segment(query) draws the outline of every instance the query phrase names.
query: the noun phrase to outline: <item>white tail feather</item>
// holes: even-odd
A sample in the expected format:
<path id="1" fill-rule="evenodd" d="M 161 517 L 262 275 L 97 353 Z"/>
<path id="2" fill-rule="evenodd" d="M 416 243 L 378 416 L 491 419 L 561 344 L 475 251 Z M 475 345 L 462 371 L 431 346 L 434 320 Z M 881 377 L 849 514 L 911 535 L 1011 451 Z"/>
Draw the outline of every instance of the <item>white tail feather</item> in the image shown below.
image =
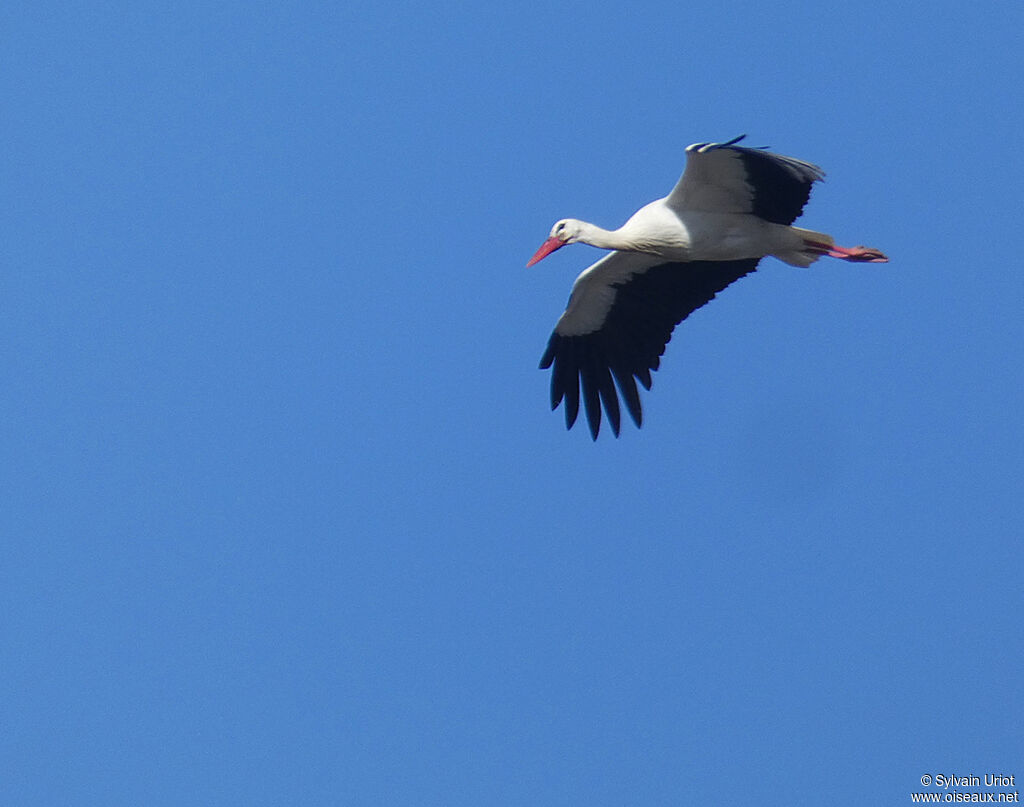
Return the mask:
<path id="1" fill-rule="evenodd" d="M 824 254 L 822 247 L 828 248 L 834 246 L 834 240 L 830 235 L 797 227 L 790 227 L 791 232 L 802 241 L 802 248 L 790 251 L 773 253 L 773 256 L 790 265 L 804 268 L 808 267 Z"/>

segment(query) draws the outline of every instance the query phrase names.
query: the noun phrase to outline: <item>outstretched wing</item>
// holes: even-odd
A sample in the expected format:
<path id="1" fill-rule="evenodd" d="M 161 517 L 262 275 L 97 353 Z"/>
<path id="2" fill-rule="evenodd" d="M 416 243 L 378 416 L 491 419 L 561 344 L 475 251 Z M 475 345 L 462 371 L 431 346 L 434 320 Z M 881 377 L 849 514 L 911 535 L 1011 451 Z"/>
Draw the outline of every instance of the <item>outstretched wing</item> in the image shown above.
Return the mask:
<path id="1" fill-rule="evenodd" d="M 613 252 L 586 270 L 577 278 L 567 307 L 550 338 L 540 364 L 541 369 L 552 368 L 551 405 L 554 410 L 564 399 L 567 429 L 576 422 L 582 396 L 591 436 L 596 440 L 600 428 L 602 402 L 613 432 L 618 436 L 620 428 L 620 411 L 616 385 L 631 417 L 639 428 L 642 423 L 642 410 L 636 380 L 649 390 L 652 384 L 651 371 L 656 371 L 675 326 L 731 283 L 755 270 L 759 259 L 716 262 L 663 262 L 658 257 L 637 253 Z"/>
<path id="2" fill-rule="evenodd" d="M 771 153 L 762 148 L 736 146 L 744 135 L 724 143 L 698 143 L 687 147 L 687 163 L 684 173 L 666 200 L 666 204 L 675 211 L 696 210 L 716 212 L 750 213 L 769 222 L 791 225 L 801 214 L 809 198 L 813 182 L 824 179 L 824 173 L 820 167 L 794 158 Z"/>

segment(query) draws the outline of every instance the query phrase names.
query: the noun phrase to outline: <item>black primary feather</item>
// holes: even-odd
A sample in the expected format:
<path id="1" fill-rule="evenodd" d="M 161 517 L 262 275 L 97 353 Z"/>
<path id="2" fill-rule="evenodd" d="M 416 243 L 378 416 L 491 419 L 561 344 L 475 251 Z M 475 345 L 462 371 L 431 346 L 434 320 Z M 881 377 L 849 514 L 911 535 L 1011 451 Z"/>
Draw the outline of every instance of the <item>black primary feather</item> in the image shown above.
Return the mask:
<path id="1" fill-rule="evenodd" d="M 639 428 L 642 424 L 642 409 L 636 380 L 649 390 L 652 382 L 650 373 L 658 369 L 662 355 L 676 325 L 732 283 L 756 269 L 758 258 L 733 261 L 670 263 L 654 266 L 615 285 L 616 297 L 601 328 L 588 334 L 566 336 L 554 331 L 540 363 L 540 369 L 552 368 L 551 389 L 552 410 L 565 401 L 567 429 L 572 427 L 578 415 L 581 397 L 592 437 L 596 439 L 600 429 L 603 405 L 613 432 L 617 437 L 620 429 L 620 412 L 616 386 L 631 417 Z"/>

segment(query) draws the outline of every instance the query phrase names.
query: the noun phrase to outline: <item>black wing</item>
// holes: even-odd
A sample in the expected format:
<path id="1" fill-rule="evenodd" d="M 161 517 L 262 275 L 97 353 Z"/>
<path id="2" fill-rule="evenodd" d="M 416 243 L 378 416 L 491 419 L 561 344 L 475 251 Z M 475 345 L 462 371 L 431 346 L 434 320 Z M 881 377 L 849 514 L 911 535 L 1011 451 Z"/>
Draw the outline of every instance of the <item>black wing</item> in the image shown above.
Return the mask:
<path id="1" fill-rule="evenodd" d="M 699 210 L 719 212 L 749 212 L 764 220 L 785 225 L 791 224 L 801 215 L 810 195 L 813 183 L 824 178 L 824 173 L 820 167 L 798 159 L 769 152 L 764 149 L 737 146 L 742 136 L 725 143 L 698 143 L 687 147 L 687 163 L 685 171 L 666 201 L 673 210 Z"/>
<path id="2" fill-rule="evenodd" d="M 652 384 L 651 371 L 656 371 L 675 326 L 736 280 L 755 270 L 759 259 L 713 262 L 676 262 L 629 269 L 628 258 L 615 260 L 624 253 L 613 253 L 583 273 L 574 286 L 567 309 L 552 334 L 540 364 L 541 369 L 552 367 L 551 404 L 554 410 L 564 399 L 567 428 L 571 428 L 578 416 L 581 394 L 592 437 L 596 440 L 600 428 L 602 403 L 616 437 L 620 430 L 620 413 L 616 385 L 636 426 L 642 425 L 642 410 L 636 380 L 649 390 Z"/>

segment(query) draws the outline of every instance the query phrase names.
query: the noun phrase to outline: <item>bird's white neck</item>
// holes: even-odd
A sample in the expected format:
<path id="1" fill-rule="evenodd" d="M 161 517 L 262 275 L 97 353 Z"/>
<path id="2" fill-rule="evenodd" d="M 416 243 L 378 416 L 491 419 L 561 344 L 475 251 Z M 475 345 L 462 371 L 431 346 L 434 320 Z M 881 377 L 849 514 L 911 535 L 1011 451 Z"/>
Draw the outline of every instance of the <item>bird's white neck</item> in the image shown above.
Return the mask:
<path id="1" fill-rule="evenodd" d="M 587 222 L 580 222 L 580 229 L 577 241 L 596 247 L 611 250 L 645 251 L 642 245 L 631 239 L 625 227 L 612 231 L 607 230 Z"/>

